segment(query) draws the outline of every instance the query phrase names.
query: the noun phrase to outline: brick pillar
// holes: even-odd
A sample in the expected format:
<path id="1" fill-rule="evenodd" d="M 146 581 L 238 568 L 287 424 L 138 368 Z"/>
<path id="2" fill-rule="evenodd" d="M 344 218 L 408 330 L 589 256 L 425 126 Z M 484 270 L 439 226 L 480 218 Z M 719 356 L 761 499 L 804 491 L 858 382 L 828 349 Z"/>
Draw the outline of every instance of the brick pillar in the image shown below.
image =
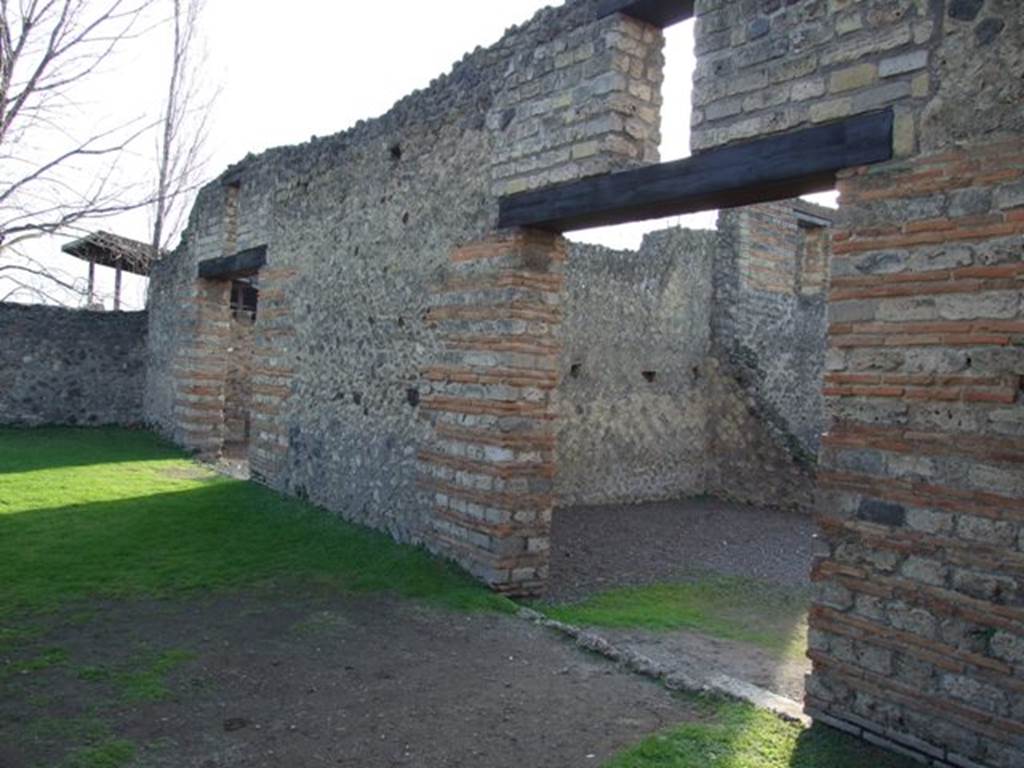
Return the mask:
<path id="1" fill-rule="evenodd" d="M 841 183 L 845 227 L 834 238 L 830 303 L 830 338 L 825 390 L 831 427 L 824 441 L 820 480 L 826 491 L 819 511 L 830 552 L 814 570 L 821 591 L 811 614 L 810 654 L 815 664 L 807 695 L 808 712 L 875 742 L 914 749 L 941 765 L 1024 766 L 1024 398 L 1020 389 L 1024 367 L 1024 139 L 1009 142 L 986 143 L 849 173 Z"/>
<path id="2" fill-rule="evenodd" d="M 555 463 L 555 412 L 552 401 L 558 378 L 560 343 L 558 339 L 567 245 L 563 238 L 545 233 L 519 232 L 495 237 L 457 249 L 452 253 L 448 278 L 435 297 L 427 320 L 439 329 L 443 347 L 437 362 L 422 373 L 434 386 L 422 405 L 432 421 L 433 435 L 420 454 L 421 480 L 434 510 L 429 538 L 432 548 L 451 557 L 499 591 L 517 595 L 539 594 L 547 577 Z"/>
<path id="3" fill-rule="evenodd" d="M 181 444 L 205 457 L 217 457 L 223 445 L 226 368 L 226 349 L 230 339 L 230 282 L 201 280 L 196 281 L 193 293 L 195 316 L 194 333 L 189 347 L 176 357 L 174 368 L 175 395 L 174 414 Z"/>
<path id="4" fill-rule="evenodd" d="M 292 283 L 296 274 L 294 270 L 265 268 L 260 271 L 258 284 L 259 295 L 255 330 L 252 381 L 250 452 L 250 466 L 253 478 L 275 487 L 281 487 L 289 445 L 288 427 L 285 409 L 291 395 L 294 373 L 295 332 L 291 312 Z"/>

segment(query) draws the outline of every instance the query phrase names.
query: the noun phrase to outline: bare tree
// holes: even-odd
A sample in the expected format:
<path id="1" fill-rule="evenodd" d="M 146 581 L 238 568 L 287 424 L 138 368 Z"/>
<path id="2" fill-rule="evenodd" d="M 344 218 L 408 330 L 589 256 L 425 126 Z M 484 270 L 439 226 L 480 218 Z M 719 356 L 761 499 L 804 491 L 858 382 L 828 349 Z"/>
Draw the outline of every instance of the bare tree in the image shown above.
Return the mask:
<path id="1" fill-rule="evenodd" d="M 193 191 L 198 188 L 205 165 L 204 148 L 212 96 L 204 101 L 200 69 L 204 60 L 198 44 L 198 22 L 204 0 L 0 0 L 0 298 L 76 305 L 95 298 L 86 283 L 32 255 L 31 242 L 50 235 L 84 237 L 99 221 L 147 207 L 151 212 L 151 242 L 159 254 L 180 231 Z M 86 103 L 95 93 L 116 53 L 131 41 L 166 23 L 172 28 L 171 66 L 164 102 L 156 119 L 142 115 L 106 125 L 95 117 L 103 112 Z M 139 170 L 142 155 L 135 147 L 147 136 L 155 137 L 156 161 L 151 182 Z M 112 90 L 109 86 L 100 95 L 106 102 Z"/>
<path id="2" fill-rule="evenodd" d="M 149 0 L 0 0 L 0 250 L 15 248 L 41 236 L 80 230 L 86 221 L 109 217 L 146 203 L 146 191 L 121 177 L 120 164 L 125 152 L 148 128 L 143 116 L 113 125 L 102 125 L 80 107 L 84 89 L 123 44 L 141 32 Z"/>
<path id="3" fill-rule="evenodd" d="M 57 268 L 45 264 L 26 254 L 10 250 L 0 266 L 0 303 L 17 299 L 37 303 L 62 305 L 79 304 L 88 297 L 88 282 Z"/>
<path id="4" fill-rule="evenodd" d="M 205 154 L 209 116 L 216 94 L 204 92 L 201 70 L 205 62 L 205 52 L 201 50 L 197 35 L 200 17 L 206 0 L 171 0 L 173 7 L 173 43 L 165 106 L 160 123 L 161 128 L 157 156 L 157 179 L 151 211 L 152 219 L 151 244 L 156 252 L 167 250 L 180 233 L 192 199 L 192 195 L 203 179 L 207 158 Z"/>

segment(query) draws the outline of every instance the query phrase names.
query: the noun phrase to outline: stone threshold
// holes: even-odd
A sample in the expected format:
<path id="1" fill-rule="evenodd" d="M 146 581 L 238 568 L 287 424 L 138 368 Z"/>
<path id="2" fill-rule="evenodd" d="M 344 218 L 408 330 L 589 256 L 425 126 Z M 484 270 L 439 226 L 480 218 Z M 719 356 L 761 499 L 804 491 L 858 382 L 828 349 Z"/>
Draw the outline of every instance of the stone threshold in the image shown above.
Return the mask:
<path id="1" fill-rule="evenodd" d="M 719 673 L 710 674 L 696 666 L 683 663 L 668 665 L 662 664 L 630 649 L 616 646 L 596 632 L 548 618 L 538 611 L 523 607 L 517 612 L 520 618 L 557 632 L 573 640 L 578 647 L 601 655 L 628 670 L 659 682 L 668 690 L 716 694 L 747 702 L 760 709 L 769 711 L 786 721 L 810 727 L 813 719 L 806 714 L 801 703 L 739 679 Z"/>

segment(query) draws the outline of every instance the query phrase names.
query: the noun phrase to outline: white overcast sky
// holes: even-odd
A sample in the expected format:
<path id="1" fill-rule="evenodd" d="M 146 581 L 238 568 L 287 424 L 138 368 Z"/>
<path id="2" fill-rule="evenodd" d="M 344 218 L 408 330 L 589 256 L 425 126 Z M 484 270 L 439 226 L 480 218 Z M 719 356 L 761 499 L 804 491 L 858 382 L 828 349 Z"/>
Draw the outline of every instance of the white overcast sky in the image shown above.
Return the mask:
<path id="1" fill-rule="evenodd" d="M 285 3 L 208 0 L 202 28 L 208 58 L 205 69 L 212 87 L 221 88 L 211 124 L 209 177 L 213 177 L 248 153 L 340 132 L 359 120 L 384 114 L 397 100 L 445 72 L 469 50 L 496 42 L 510 25 L 522 23 L 550 2 L 539 0 L 410 0 L 355 4 L 317 0 L 291 0 Z M 123 54 L 97 89 L 92 108 L 112 113 L 156 111 L 153 102 L 166 80 L 167 53 L 158 34 Z M 688 155 L 693 25 L 690 21 L 668 30 L 666 81 L 664 91 L 662 160 L 677 159 Z M 637 247 L 643 232 L 666 224 L 620 226 L 611 230 L 572 234 L 572 238 L 622 247 Z M 105 223 L 105 228 L 146 241 L 146 216 L 137 215 Z M 125 296 L 127 308 L 141 307 L 144 301 L 144 281 L 128 276 Z M 714 212 L 668 221 L 692 227 L 714 227 Z M 84 264 L 59 254 L 59 242 L 48 253 L 66 270 L 84 274 Z M 112 291 L 112 270 L 98 268 L 101 292 Z"/>

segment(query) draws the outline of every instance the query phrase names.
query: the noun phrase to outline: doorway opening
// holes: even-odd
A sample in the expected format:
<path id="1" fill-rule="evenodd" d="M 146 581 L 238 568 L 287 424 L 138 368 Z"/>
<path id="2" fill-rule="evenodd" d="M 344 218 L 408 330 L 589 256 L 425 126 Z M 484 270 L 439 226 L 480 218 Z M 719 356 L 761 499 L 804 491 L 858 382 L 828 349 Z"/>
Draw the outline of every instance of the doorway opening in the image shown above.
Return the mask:
<path id="1" fill-rule="evenodd" d="M 228 342 L 225 351 L 224 426 L 224 437 L 221 461 L 232 474 L 248 477 L 248 464 L 250 443 L 252 432 L 253 370 L 255 355 L 255 333 L 258 309 L 259 293 L 256 276 L 233 278 L 230 285 L 230 313 Z"/>
<path id="2" fill-rule="evenodd" d="M 819 539 L 811 514 L 816 456 L 825 413 L 820 389 L 825 363 L 829 231 L 835 210 L 794 199 L 722 211 L 715 230 L 666 229 L 646 234 L 639 251 L 620 250 L 570 243 L 563 325 L 564 353 L 558 393 L 558 471 L 546 611 L 567 622 L 592 628 L 614 644 L 700 679 L 709 675 L 732 678 L 796 701 L 802 700 L 807 671 L 807 612 L 811 598 L 810 572 Z"/>

